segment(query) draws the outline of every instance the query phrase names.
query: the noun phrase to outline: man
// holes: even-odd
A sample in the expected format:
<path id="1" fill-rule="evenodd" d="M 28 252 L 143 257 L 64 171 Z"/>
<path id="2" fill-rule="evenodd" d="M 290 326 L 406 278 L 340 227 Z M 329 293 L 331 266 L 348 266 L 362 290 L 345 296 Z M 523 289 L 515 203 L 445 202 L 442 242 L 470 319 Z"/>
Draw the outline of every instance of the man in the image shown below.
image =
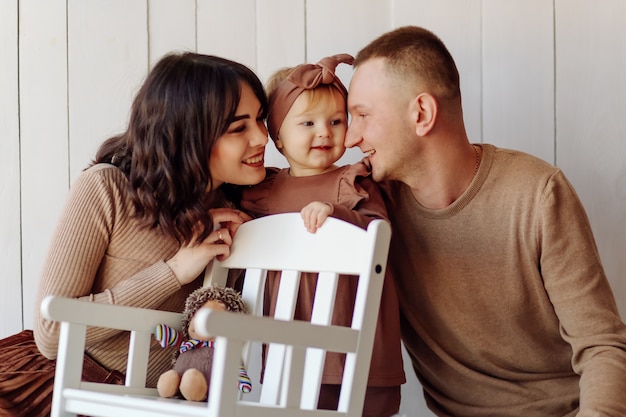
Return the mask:
<path id="1" fill-rule="evenodd" d="M 612 293 L 604 273 L 586 214 L 571 185 L 559 169 L 524 153 L 483 145 L 470 144 L 464 127 L 458 71 L 445 45 L 432 33 L 419 27 L 403 27 L 381 35 L 357 54 L 347 104 L 352 117 L 345 146 L 357 146 L 369 156 L 374 180 L 383 182 L 393 228 L 389 265 L 397 281 L 401 315 L 403 340 L 424 389 L 428 407 L 440 416 L 626 416 L 626 327 L 621 320 Z"/>

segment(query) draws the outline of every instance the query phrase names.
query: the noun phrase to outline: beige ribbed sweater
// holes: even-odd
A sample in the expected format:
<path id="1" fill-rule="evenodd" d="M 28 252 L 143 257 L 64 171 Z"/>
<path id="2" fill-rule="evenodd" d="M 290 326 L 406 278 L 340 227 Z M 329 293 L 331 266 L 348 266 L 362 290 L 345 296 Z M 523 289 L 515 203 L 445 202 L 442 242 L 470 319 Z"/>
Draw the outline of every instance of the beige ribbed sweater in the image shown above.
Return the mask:
<path id="1" fill-rule="evenodd" d="M 510 416 L 539 417 L 574 415 L 580 402 L 579 416 L 626 416 L 626 328 L 620 319 L 612 293 L 602 267 L 588 220 L 574 191 L 560 170 L 526 154 L 483 145 L 483 158 L 477 175 L 466 192 L 450 206 L 441 210 L 429 210 L 417 204 L 408 187 L 394 182 L 387 191 L 393 232 L 389 263 L 396 278 L 401 309 L 403 339 L 423 386 L 429 407 L 440 416 Z"/>
<path id="2" fill-rule="evenodd" d="M 57 225 L 44 265 L 36 301 L 34 334 L 38 348 L 48 358 L 55 358 L 57 353 L 59 325 L 40 318 L 39 305 L 44 297 L 51 294 L 83 299 L 99 303 L 114 304 L 170 311 L 182 312 L 187 295 L 201 283 L 199 279 L 192 284 L 181 287 L 170 268 L 164 263 L 179 250 L 176 240 L 165 236 L 158 231 L 139 227 L 137 221 L 130 216 L 134 210 L 126 192 L 127 180 L 120 170 L 110 165 L 99 164 L 83 172 L 72 187 L 66 205 Z M 128 335 L 107 329 L 92 329 L 87 332 L 87 350 L 89 354 L 109 369 L 125 370 L 128 341 Z M 148 386 L 154 386 L 159 375 L 171 367 L 172 349 L 162 349 L 154 340 L 152 348 L 148 378 Z"/>

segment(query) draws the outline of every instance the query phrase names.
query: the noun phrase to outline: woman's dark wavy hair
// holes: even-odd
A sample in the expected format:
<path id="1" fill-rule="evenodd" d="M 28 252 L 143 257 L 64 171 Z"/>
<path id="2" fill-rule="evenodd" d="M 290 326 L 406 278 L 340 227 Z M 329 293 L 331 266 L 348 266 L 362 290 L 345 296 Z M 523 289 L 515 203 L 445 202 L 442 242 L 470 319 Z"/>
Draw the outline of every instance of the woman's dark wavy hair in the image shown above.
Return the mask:
<path id="1" fill-rule="evenodd" d="M 138 92 L 131 107 L 129 124 L 125 132 L 102 143 L 92 163 L 110 163 L 122 170 L 129 180 L 129 193 L 134 205 L 136 217 L 149 228 L 160 227 L 164 233 L 173 236 L 182 244 L 204 240 L 213 231 L 213 221 L 209 213 L 210 208 L 228 205 L 226 185 L 214 190 L 209 164 L 210 153 L 217 139 L 225 133 L 233 119 L 240 100 L 242 83 L 248 83 L 261 104 L 263 118 L 267 110 L 267 99 L 261 82 L 251 70 L 242 64 L 219 57 L 186 52 L 166 55 L 155 65 Z"/>

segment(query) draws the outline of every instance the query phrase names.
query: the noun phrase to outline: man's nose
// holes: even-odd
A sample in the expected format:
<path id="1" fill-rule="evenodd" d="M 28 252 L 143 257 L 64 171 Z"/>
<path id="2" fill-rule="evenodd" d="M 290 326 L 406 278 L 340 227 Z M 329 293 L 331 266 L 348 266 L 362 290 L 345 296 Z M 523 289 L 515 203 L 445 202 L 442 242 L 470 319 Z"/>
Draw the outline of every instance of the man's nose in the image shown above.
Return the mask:
<path id="1" fill-rule="evenodd" d="M 349 126 L 346 132 L 344 143 L 345 148 L 350 148 L 358 145 L 361 140 L 361 136 L 358 130 L 353 121 L 352 121 Z"/>

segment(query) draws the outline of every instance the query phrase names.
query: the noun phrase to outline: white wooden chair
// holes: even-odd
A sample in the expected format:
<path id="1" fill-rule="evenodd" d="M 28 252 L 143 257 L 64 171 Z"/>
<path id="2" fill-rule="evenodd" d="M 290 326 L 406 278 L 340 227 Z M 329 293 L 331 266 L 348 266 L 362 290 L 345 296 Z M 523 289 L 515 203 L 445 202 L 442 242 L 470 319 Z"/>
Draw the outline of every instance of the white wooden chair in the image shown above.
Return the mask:
<path id="1" fill-rule="evenodd" d="M 82 415 L 115 417 L 124 416 L 140 417 L 205 416 L 217 417 L 238 416 L 296 417 L 301 416 L 361 416 L 386 265 L 390 234 L 390 226 L 383 220 L 373 220 L 366 231 L 341 220 L 329 218 L 315 234 L 307 233 L 298 212 L 261 217 L 239 227 L 233 243 L 230 257 L 222 262 L 215 261 L 205 277 L 205 285 L 225 285 L 228 269 L 246 269 L 242 296 L 252 314 L 246 315 L 202 309 L 195 317 L 196 331 L 216 337 L 215 350 L 208 403 L 159 398 L 155 389 L 145 388 L 148 349 L 156 323 L 164 323 L 180 329 L 181 314 L 119 306 L 103 305 L 56 297 L 47 297 L 41 306 L 44 318 L 62 322 L 52 407 L 52 417 Z M 98 326 L 131 331 L 125 386 L 80 382 L 86 326 Z M 316 410 L 325 351 L 346 352 L 346 358 L 338 410 Z M 256 400 L 241 399 L 237 387 L 238 372 L 242 359 L 249 365 L 251 342 L 269 344 L 263 384 L 253 379 L 253 390 L 261 392 Z M 339 273 L 359 276 L 352 327 L 330 326 Z M 301 272 L 319 272 L 311 322 L 292 320 Z M 267 270 L 282 270 L 275 317 L 262 317 L 263 294 Z"/>

